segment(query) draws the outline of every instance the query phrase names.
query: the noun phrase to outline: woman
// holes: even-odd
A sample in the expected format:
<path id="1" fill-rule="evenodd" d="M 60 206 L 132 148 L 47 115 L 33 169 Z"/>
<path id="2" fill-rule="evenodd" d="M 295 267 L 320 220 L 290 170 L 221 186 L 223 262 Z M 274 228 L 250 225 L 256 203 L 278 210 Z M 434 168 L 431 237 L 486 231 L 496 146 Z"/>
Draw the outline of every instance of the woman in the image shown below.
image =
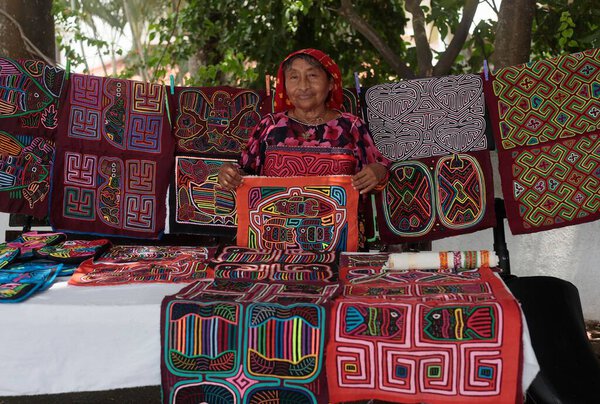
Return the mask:
<path id="1" fill-rule="evenodd" d="M 339 111 L 343 98 L 340 69 L 325 53 L 315 49 L 303 49 L 288 55 L 279 67 L 275 97 L 275 113 L 265 116 L 254 130 L 242 155 L 241 162 L 242 171 L 232 164 L 224 164 L 219 171 L 218 180 L 220 185 L 229 190 L 234 190 L 242 183 L 244 174 L 279 176 L 277 171 L 265 172 L 265 160 L 272 154 L 285 149 L 301 153 L 314 150 L 317 156 L 325 150 L 329 159 L 333 153 L 341 158 L 350 153 L 356 161 L 353 165 L 344 164 L 336 165 L 338 171 L 328 172 L 320 175 L 343 174 L 352 174 L 352 186 L 362 194 L 384 186 L 387 179 L 389 161 L 377 150 L 368 132 L 365 124 L 357 116 Z"/>

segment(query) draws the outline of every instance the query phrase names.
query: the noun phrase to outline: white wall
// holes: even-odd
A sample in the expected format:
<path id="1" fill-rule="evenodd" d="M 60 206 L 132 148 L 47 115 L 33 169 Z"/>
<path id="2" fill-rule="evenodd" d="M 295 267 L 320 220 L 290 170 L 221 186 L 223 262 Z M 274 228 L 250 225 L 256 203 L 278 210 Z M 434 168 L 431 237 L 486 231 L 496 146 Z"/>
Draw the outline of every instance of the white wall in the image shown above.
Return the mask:
<path id="1" fill-rule="evenodd" d="M 518 276 L 548 275 L 570 281 L 579 289 L 585 320 L 600 320 L 600 243 L 600 221 L 531 234 L 512 236 L 505 220 L 505 227 L 507 243 L 510 256 L 511 272 Z M 433 251 L 460 250 L 493 249 L 493 231 L 489 229 L 472 234 L 434 241 L 432 247 Z"/>

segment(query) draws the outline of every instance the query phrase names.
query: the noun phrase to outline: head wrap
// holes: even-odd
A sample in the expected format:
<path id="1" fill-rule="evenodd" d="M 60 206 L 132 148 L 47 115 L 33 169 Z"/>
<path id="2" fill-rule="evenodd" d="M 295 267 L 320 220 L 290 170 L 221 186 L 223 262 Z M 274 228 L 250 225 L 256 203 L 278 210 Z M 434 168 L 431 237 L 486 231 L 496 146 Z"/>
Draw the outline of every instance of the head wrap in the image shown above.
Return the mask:
<path id="1" fill-rule="evenodd" d="M 343 93 L 341 79 L 341 73 L 337 64 L 326 54 L 320 50 L 308 48 L 296 51 L 288 55 L 280 64 L 277 76 L 275 95 L 274 108 L 275 112 L 282 112 L 293 108 L 285 89 L 283 65 L 289 59 L 299 54 L 306 54 L 316 59 L 333 78 L 333 87 L 330 93 L 330 97 L 326 103 L 327 107 L 331 109 L 337 109 L 341 108 L 343 100 Z"/>

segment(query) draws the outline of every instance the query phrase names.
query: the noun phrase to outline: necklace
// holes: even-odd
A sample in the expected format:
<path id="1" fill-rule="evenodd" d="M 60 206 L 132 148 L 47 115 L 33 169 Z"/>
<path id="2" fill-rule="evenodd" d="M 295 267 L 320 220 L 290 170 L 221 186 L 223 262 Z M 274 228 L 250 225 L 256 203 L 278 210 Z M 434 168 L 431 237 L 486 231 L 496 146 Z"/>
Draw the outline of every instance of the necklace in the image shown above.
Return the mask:
<path id="1" fill-rule="evenodd" d="M 288 116 L 298 122 L 305 125 L 312 126 L 316 126 L 321 124 L 325 122 L 324 116 L 326 115 L 328 111 L 325 111 L 324 115 L 320 115 L 313 118 L 309 120 L 303 119 L 298 118 L 295 112 L 291 110 Z"/>

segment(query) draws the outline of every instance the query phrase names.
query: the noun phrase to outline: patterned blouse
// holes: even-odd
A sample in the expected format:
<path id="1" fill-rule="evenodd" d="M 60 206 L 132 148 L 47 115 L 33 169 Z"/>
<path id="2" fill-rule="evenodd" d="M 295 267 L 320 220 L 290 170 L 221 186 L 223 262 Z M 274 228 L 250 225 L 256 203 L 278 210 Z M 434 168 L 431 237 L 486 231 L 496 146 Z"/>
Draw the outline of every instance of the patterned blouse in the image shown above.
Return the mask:
<path id="1" fill-rule="evenodd" d="M 246 148 L 242 153 L 241 165 L 246 174 L 261 175 L 265 158 L 265 153 L 268 147 L 274 146 L 296 148 L 300 147 L 339 148 L 350 150 L 357 161 L 357 172 L 367 165 L 373 163 L 380 163 L 388 168 L 390 161 L 381 154 L 374 144 L 366 125 L 361 119 L 349 113 L 343 112 L 336 118 L 325 123 L 317 125 L 308 125 L 289 117 L 286 112 L 266 115 L 252 132 Z"/>

